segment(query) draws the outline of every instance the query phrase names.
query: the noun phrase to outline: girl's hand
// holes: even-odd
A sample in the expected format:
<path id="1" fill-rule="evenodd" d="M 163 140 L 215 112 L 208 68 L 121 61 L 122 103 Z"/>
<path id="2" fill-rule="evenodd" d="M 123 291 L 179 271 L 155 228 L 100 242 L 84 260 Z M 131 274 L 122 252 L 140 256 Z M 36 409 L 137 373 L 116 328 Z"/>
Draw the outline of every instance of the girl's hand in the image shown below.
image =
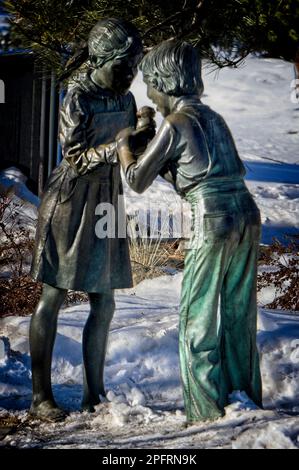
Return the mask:
<path id="1" fill-rule="evenodd" d="M 134 127 L 130 127 L 123 129 L 117 134 L 116 138 L 116 142 L 123 140 L 128 140 L 129 137 L 136 131 Z"/>

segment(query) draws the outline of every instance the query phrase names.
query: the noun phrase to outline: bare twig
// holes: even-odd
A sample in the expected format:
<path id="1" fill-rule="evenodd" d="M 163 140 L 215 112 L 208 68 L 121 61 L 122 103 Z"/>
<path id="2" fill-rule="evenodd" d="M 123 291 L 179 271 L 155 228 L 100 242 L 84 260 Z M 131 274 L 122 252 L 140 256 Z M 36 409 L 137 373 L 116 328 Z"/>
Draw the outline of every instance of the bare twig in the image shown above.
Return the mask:
<path id="1" fill-rule="evenodd" d="M 203 5 L 204 1 L 205 0 L 201 0 L 196 6 L 185 8 L 186 2 L 186 0 L 183 7 L 183 9 L 171 15 L 167 18 L 156 25 L 153 26 L 147 30 L 143 33 L 142 38 L 143 39 L 153 32 L 163 28 L 165 25 L 171 26 L 170 23 L 178 18 L 182 18 L 188 15 L 188 16 L 192 13 L 197 13 Z"/>

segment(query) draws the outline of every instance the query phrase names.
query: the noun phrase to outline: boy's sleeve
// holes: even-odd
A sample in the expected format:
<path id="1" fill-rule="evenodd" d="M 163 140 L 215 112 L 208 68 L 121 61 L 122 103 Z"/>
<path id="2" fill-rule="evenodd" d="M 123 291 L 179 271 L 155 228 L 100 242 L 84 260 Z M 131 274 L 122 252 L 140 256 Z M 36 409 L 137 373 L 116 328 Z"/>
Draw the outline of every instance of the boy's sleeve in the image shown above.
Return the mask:
<path id="1" fill-rule="evenodd" d="M 117 163 L 116 153 L 116 143 L 114 142 L 104 145 L 100 145 L 94 148 L 88 146 L 87 139 L 87 131 L 89 115 L 88 107 L 83 98 L 77 93 L 68 93 L 66 97 L 62 108 L 60 114 L 59 134 L 62 151 L 64 157 L 76 171 L 78 175 L 83 175 L 92 171 L 102 164 L 113 164 Z"/>
<path id="2" fill-rule="evenodd" d="M 152 183 L 159 174 L 166 163 L 175 155 L 177 144 L 177 132 L 168 120 L 165 119 L 156 135 L 147 147 L 144 153 L 140 156 L 136 162 L 132 162 L 124 169 L 126 178 L 129 185 L 135 192 L 140 193 L 144 192 Z"/>

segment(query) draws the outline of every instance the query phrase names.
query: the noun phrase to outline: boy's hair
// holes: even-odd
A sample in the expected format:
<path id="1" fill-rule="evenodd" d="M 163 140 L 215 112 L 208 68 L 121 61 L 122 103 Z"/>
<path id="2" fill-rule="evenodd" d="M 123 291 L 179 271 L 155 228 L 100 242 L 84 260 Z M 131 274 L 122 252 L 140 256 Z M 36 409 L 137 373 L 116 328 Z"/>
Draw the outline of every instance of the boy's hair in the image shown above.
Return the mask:
<path id="1" fill-rule="evenodd" d="M 131 55 L 142 55 L 143 48 L 141 38 L 138 31 L 133 24 L 118 18 L 108 18 L 98 21 L 89 34 L 88 45 L 89 56 L 91 63 L 97 67 L 101 67 L 110 60 L 121 58 Z"/>
<path id="2" fill-rule="evenodd" d="M 140 68 L 143 73 L 144 81 L 150 84 L 157 90 L 166 94 L 176 96 L 192 94 L 202 94 L 203 90 L 203 84 L 201 76 L 201 60 L 195 48 L 186 42 L 173 40 L 167 40 L 152 49 L 143 59 L 141 63 Z"/>

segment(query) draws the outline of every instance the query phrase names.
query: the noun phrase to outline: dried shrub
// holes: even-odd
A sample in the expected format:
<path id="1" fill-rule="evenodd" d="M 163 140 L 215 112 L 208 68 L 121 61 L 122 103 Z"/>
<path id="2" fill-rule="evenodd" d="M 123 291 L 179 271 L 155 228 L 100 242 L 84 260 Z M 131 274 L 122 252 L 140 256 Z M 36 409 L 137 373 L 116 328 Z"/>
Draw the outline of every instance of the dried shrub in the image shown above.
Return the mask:
<path id="1" fill-rule="evenodd" d="M 299 234 L 285 236 L 286 243 L 282 243 L 277 239 L 270 245 L 266 247 L 261 251 L 260 264 L 271 268 L 258 274 L 258 291 L 267 287 L 274 287 L 275 291 L 275 297 L 273 301 L 264 306 L 273 309 L 278 309 L 294 311 L 299 311 L 299 273 L 298 269 L 299 261 Z"/>
<path id="2" fill-rule="evenodd" d="M 182 270 L 184 265 L 184 253 L 179 248 L 179 240 L 173 241 L 166 241 L 146 239 L 137 241 L 135 240 L 129 239 L 130 255 L 132 268 L 133 280 L 134 285 L 146 279 L 151 279 L 163 275 L 168 272 L 172 272 Z"/>
<path id="3" fill-rule="evenodd" d="M 67 306 L 74 304 L 83 302 L 87 302 L 89 300 L 88 295 L 87 293 L 77 291 L 69 290 L 67 296 L 65 300 L 64 305 Z"/>
<path id="4" fill-rule="evenodd" d="M 15 203 L 11 197 L 4 196 L 0 196 L 0 317 L 11 315 L 28 315 L 32 314 L 36 307 L 41 295 L 42 289 L 42 283 L 33 280 L 29 274 L 29 268 L 31 263 L 34 246 L 34 230 L 24 227 L 20 214 L 22 207 Z M 69 291 L 65 303 L 67 305 L 88 300 L 87 294 L 80 292 Z"/>
<path id="5" fill-rule="evenodd" d="M 34 281 L 28 274 L 28 268 L 31 262 L 34 243 L 32 231 L 21 224 L 19 214 L 20 207 L 15 203 L 12 198 L 5 196 L 1 196 L 0 199 L 0 295 L 0 303 L 1 307 L 0 314 L 1 317 L 14 314 L 25 315 L 32 313 L 39 299 L 41 292 L 41 284 Z"/>
<path id="6" fill-rule="evenodd" d="M 165 234 L 168 234 L 171 225 L 171 221 L 168 217 L 163 218 L 160 210 L 154 210 L 150 213 L 147 213 L 145 220 L 139 216 L 138 210 L 133 214 L 127 215 L 128 236 L 134 286 L 145 279 L 151 279 L 163 275 L 170 269 L 176 270 L 183 268 L 184 255 L 179 249 L 180 239 L 176 238 L 164 238 Z M 164 196 L 164 203 L 168 208 L 173 201 L 168 200 L 168 196 Z"/>

